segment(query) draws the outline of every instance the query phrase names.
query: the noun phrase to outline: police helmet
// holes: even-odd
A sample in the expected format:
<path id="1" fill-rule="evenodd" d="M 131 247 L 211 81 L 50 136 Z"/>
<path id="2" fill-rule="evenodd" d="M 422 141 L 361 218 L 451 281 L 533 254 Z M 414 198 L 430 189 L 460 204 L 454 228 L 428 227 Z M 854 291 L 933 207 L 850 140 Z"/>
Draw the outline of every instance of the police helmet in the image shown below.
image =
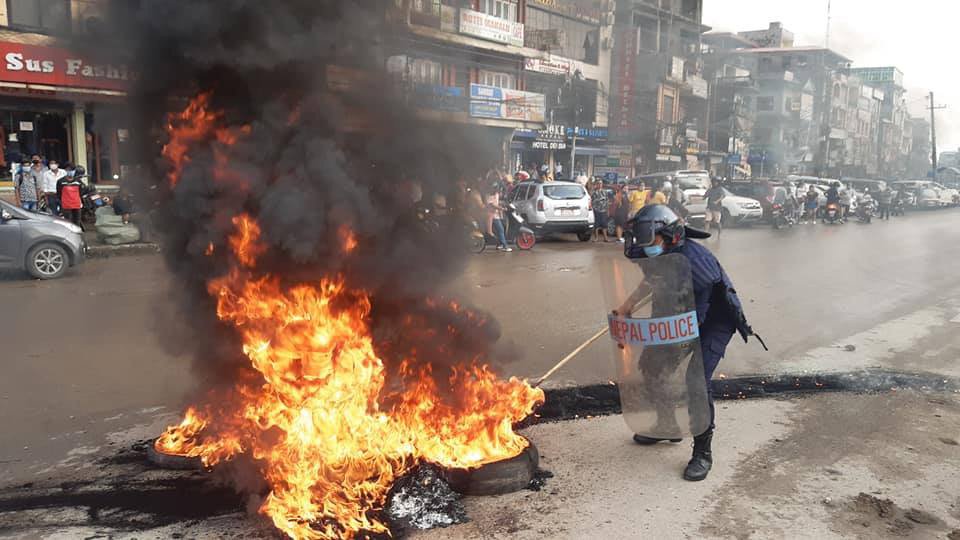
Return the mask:
<path id="1" fill-rule="evenodd" d="M 701 239 L 711 237 L 709 233 L 685 226 L 679 216 L 669 206 L 658 204 L 644 206 L 627 224 L 627 232 L 625 240 L 624 255 L 631 259 L 646 258 L 643 248 L 654 244 L 656 235 L 662 235 L 667 242 L 667 249 L 682 246 L 687 237 Z"/>

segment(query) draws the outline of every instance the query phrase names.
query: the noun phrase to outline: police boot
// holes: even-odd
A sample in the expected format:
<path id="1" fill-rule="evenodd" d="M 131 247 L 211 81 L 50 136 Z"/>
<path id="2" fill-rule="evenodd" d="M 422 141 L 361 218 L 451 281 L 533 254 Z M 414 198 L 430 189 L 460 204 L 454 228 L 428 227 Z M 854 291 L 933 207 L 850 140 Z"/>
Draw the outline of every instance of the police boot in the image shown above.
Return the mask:
<path id="1" fill-rule="evenodd" d="M 634 442 L 641 445 L 652 445 L 656 444 L 660 442 L 667 441 L 673 443 L 678 443 L 682 441 L 680 438 L 672 439 L 655 438 L 643 436 L 636 433 L 633 437 Z"/>
<path id="2" fill-rule="evenodd" d="M 712 467 L 712 455 L 711 444 L 714 430 L 710 429 L 699 436 L 694 437 L 693 454 L 683 474 L 684 479 L 690 481 L 701 481 L 706 478 Z"/>

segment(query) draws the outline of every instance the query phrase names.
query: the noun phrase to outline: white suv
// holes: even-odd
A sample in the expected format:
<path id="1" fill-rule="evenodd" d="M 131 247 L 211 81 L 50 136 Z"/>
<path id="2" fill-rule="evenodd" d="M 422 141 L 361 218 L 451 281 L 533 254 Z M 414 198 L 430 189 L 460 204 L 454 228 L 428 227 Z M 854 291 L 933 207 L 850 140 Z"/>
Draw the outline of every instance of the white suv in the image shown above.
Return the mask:
<path id="1" fill-rule="evenodd" d="M 534 230 L 538 236 L 551 233 L 575 233 L 581 241 L 588 241 L 595 226 L 595 220 L 590 197 L 583 186 L 577 183 L 556 181 L 544 183 L 532 182 L 522 182 L 515 187 L 509 199 L 516 207 L 519 214 L 525 219 L 527 226 Z"/>

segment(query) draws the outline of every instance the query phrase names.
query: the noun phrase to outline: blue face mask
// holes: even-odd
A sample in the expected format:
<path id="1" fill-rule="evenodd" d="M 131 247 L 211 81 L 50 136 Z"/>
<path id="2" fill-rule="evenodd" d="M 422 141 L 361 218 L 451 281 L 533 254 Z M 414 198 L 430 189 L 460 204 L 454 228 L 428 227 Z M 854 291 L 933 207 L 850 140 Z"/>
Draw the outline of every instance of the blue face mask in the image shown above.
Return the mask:
<path id="1" fill-rule="evenodd" d="M 663 254 L 664 250 L 663 245 L 653 245 L 651 246 L 645 246 L 643 249 L 645 255 L 649 258 L 653 258 Z"/>

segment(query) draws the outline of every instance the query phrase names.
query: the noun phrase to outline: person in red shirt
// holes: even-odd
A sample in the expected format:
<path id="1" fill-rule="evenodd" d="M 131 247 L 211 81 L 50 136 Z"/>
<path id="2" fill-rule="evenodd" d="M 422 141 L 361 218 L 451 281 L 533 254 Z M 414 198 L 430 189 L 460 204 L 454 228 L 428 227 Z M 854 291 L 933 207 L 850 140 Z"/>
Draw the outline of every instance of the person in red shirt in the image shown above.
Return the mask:
<path id="1" fill-rule="evenodd" d="M 82 189 L 83 185 L 82 180 L 86 175 L 84 167 L 77 167 L 73 177 L 64 177 L 57 182 L 57 193 L 61 206 L 64 217 L 68 219 L 78 226 L 82 227 L 81 219 L 82 199 Z"/>

